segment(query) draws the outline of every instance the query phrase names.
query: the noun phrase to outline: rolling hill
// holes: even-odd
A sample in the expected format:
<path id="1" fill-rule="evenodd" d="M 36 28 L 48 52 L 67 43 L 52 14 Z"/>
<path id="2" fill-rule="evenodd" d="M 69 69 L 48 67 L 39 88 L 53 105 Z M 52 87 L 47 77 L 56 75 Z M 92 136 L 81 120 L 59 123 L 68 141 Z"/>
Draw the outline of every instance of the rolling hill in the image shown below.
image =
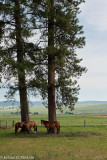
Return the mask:
<path id="1" fill-rule="evenodd" d="M 18 101 L 0 101 L 0 106 L 4 107 L 7 106 L 20 106 L 20 102 Z M 81 101 L 77 102 L 77 104 L 100 104 L 107 103 L 107 101 Z M 43 101 L 32 101 L 34 102 L 30 102 L 29 105 L 32 106 L 44 106 L 42 102 Z"/>
<path id="2" fill-rule="evenodd" d="M 85 101 L 83 102 L 78 102 L 75 106 L 73 111 L 71 111 L 65 107 L 63 111 L 63 113 L 62 113 L 58 110 L 57 109 L 57 114 L 107 114 L 107 102 L 105 101 Z M 19 102 L 17 101 L 13 103 L 14 102 L 10 102 L 6 101 L 8 102 L 0 102 L 0 115 L 10 115 L 16 113 L 20 111 Z M 48 114 L 48 110 L 44 105 L 43 107 L 42 101 L 35 101 L 37 102 L 33 102 L 29 105 L 32 107 L 29 108 L 30 114 L 38 113 L 39 114 Z"/>
<path id="3" fill-rule="evenodd" d="M 4 107 L 7 106 L 20 106 L 20 102 L 18 101 L 0 101 L 0 106 Z M 35 102 L 31 102 L 30 101 L 29 106 L 43 106 L 42 101 L 33 101 Z"/>

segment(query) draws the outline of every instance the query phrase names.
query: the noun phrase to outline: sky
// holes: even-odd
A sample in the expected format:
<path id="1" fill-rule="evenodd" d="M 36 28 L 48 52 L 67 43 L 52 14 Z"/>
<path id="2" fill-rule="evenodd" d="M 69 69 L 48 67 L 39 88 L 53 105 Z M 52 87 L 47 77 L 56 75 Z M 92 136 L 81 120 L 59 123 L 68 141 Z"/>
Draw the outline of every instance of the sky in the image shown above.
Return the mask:
<path id="1" fill-rule="evenodd" d="M 82 12 L 81 13 L 79 16 L 80 24 L 82 24 L 84 27 L 84 35 L 86 38 L 86 46 L 82 49 L 77 51 L 79 58 L 80 56 L 83 60 L 81 64 L 84 66 L 86 66 L 88 70 L 87 73 L 82 76 L 79 81 L 80 87 L 81 88 L 79 96 L 79 100 L 107 100 L 107 19 L 106 21 L 107 13 L 107 1 L 105 0 L 97 1 L 99 0 L 86 0 L 86 2 L 80 6 Z"/>
<path id="2" fill-rule="evenodd" d="M 86 44 L 84 48 L 77 50 L 78 57 L 83 59 L 82 63 L 81 64 L 82 66 L 86 66 L 88 70 L 78 81 L 79 84 L 81 89 L 78 98 L 79 96 L 79 101 L 98 100 L 102 101 L 106 101 L 107 99 L 107 19 L 106 21 L 107 13 L 107 0 L 100 0 L 102 1 L 94 0 L 86 0 L 86 2 L 80 5 L 80 8 L 82 12 L 79 14 L 79 18 L 80 24 L 84 26 L 83 31 L 84 29 L 84 35 L 86 38 Z M 5 100 L 4 95 L 6 91 L 6 89 L 2 90 L 1 88 L 0 90 L 0 101 Z M 30 98 L 33 100 L 37 100 L 38 99 Z"/>

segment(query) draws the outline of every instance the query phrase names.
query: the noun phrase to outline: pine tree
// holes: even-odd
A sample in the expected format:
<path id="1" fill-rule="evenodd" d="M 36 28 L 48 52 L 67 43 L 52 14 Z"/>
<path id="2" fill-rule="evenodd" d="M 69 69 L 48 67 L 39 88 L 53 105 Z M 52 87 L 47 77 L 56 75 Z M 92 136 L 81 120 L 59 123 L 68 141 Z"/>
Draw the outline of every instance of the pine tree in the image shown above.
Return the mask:
<path id="1" fill-rule="evenodd" d="M 14 10 L 15 27 L 16 37 L 16 45 L 17 55 L 18 71 L 17 69 L 18 73 L 18 79 L 19 85 L 18 83 L 19 91 L 20 98 L 21 108 L 21 115 L 22 121 L 29 121 L 29 111 L 28 106 L 27 93 L 26 80 L 26 76 L 24 68 L 24 55 L 25 53 L 23 51 L 23 39 L 21 29 L 22 31 L 21 24 L 22 26 L 21 22 L 22 18 L 20 17 L 22 16 L 21 13 L 20 3 L 19 0 L 15 0 L 14 3 L 15 3 Z"/>
<path id="2" fill-rule="evenodd" d="M 82 59 L 78 59 L 77 57 L 76 50 L 78 48 L 82 48 L 85 44 L 85 38 L 80 36 L 83 34 L 83 26 L 79 26 L 78 14 L 80 13 L 79 6 L 85 0 L 78 0 L 80 1 L 74 0 L 45 0 L 47 1 L 43 1 L 39 4 L 38 13 L 39 21 L 41 29 L 40 45 L 43 46 L 41 64 L 45 64 L 43 69 L 42 76 L 43 84 L 41 80 L 41 86 L 38 87 L 42 96 L 45 101 L 47 101 L 48 109 L 49 121 L 55 121 L 56 119 L 56 108 L 63 110 L 63 107 L 68 107 L 71 111 L 74 107 L 75 102 L 76 103 L 78 99 L 77 96 L 79 92 L 79 87 L 77 84 L 77 79 L 81 76 L 83 72 L 86 72 L 86 68 L 80 66 L 80 63 Z M 35 79 L 31 80 L 34 84 Z"/>
<path id="3" fill-rule="evenodd" d="M 0 6 L 1 12 L 1 20 L 0 22 L 2 22 L 4 26 L 4 30 L 3 41 L 4 41 L 2 50 L 0 54 L 0 58 L 1 58 L 0 64 L 2 69 L 2 73 L 8 84 L 9 91 L 7 94 L 7 98 L 12 98 L 17 90 L 19 91 L 21 110 L 21 121 L 29 121 L 29 113 L 27 91 L 27 68 L 29 68 L 27 61 L 28 56 L 26 55 L 26 51 L 27 39 L 32 35 L 31 30 L 31 23 L 32 25 L 30 18 L 27 13 L 30 12 L 30 8 L 28 7 L 29 3 L 28 1 L 20 0 L 7 0 L 3 1 L 0 1 L 1 7 Z"/>
<path id="4" fill-rule="evenodd" d="M 79 25 L 78 14 L 80 13 L 79 6 L 84 0 L 37 0 L 30 1 L 24 0 L 20 0 L 20 8 L 15 8 L 15 2 L 19 2 L 18 0 L 12 1 L 6 0 L 6 5 L 5 10 L 7 27 L 5 32 L 7 36 L 11 38 L 11 43 L 9 44 L 7 39 L 5 39 L 7 45 L 2 52 L 2 56 L 4 60 L 2 64 L 7 72 L 5 72 L 9 80 L 14 76 L 17 79 L 14 81 L 15 87 L 10 85 L 11 94 L 15 92 L 20 85 L 18 83 L 17 75 L 24 80 L 25 73 L 27 76 L 25 87 L 26 87 L 31 91 L 39 91 L 44 101 L 46 101 L 48 108 L 49 121 L 56 121 L 56 108 L 63 110 L 63 107 L 68 107 L 71 111 L 74 107 L 75 102 L 76 103 L 78 99 L 79 87 L 77 83 L 77 79 L 82 75 L 82 73 L 86 72 L 86 68 L 80 66 L 81 59 L 77 59 L 76 48 L 82 48 L 85 44 L 85 38 L 80 36 L 83 34 L 83 27 Z M 38 41 L 39 47 L 36 43 L 32 43 L 26 42 L 24 37 L 28 38 L 31 34 L 31 27 L 35 33 L 39 31 L 40 36 Z M 19 55 L 19 62 L 16 57 L 18 48 L 23 58 L 21 60 Z M 15 20 L 13 21 L 7 20 L 9 16 Z M 19 20 L 21 27 L 17 24 L 17 20 Z M 16 40 L 16 38 L 18 43 L 18 45 L 13 41 Z M 13 24 L 13 28 L 8 26 Z M 17 11 L 16 17 L 14 11 Z M 19 46 L 21 45 L 21 51 Z M 29 79 L 29 75 L 32 77 Z M 17 40 L 17 35 L 19 35 L 18 38 Z M 14 27 L 15 25 L 18 27 Z"/>

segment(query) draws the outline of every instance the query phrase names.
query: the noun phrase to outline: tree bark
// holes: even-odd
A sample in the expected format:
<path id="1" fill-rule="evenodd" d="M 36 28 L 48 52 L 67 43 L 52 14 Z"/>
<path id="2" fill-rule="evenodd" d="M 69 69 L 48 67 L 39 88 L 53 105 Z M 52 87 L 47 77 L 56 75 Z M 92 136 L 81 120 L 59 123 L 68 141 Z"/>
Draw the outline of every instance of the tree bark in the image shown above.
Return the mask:
<path id="1" fill-rule="evenodd" d="M 26 79 L 24 67 L 24 59 L 23 46 L 23 42 L 21 32 L 22 31 L 21 24 L 21 17 L 20 19 L 21 15 L 20 6 L 19 0 L 16 0 L 14 1 L 15 5 L 14 14 L 15 18 L 16 34 L 16 39 L 17 53 L 17 57 L 18 69 L 18 73 L 19 89 L 20 102 L 21 108 L 21 121 L 27 121 L 31 120 L 29 118 L 29 110 L 28 105 L 27 94 Z"/>
<path id="2" fill-rule="evenodd" d="M 54 86 L 55 76 L 54 65 L 55 67 L 54 63 L 54 60 L 53 59 L 49 57 L 48 60 L 48 111 L 49 121 L 54 122 L 52 121 L 56 121 L 56 112 L 55 97 L 55 90 Z"/>
<path id="3" fill-rule="evenodd" d="M 55 97 L 55 86 L 54 88 L 55 84 L 55 59 L 53 55 L 54 54 L 49 53 L 48 58 L 48 118 L 50 122 L 56 121 L 56 112 Z M 48 18 L 48 47 L 54 47 L 54 16 L 53 14 L 54 10 L 53 6 L 54 8 L 54 0 L 50 0 L 50 5 L 51 3 L 50 10 Z"/>

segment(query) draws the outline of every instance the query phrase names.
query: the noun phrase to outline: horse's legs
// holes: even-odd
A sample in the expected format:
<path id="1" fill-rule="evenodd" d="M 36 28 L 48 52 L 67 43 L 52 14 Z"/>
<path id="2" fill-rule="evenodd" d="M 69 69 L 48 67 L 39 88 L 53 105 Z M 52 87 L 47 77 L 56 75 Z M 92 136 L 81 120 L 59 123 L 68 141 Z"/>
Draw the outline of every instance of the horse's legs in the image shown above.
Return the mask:
<path id="1" fill-rule="evenodd" d="M 19 127 L 15 127 L 15 134 L 17 134 L 18 128 Z"/>
<path id="2" fill-rule="evenodd" d="M 59 128 L 57 128 L 57 134 L 59 134 Z"/>
<path id="3" fill-rule="evenodd" d="M 59 134 L 60 129 L 60 125 L 58 126 L 57 127 L 57 134 Z"/>
<path id="4" fill-rule="evenodd" d="M 30 131 L 27 127 L 27 131 L 29 135 Z"/>
<path id="5" fill-rule="evenodd" d="M 30 129 L 27 125 L 26 128 L 27 131 L 29 135 L 30 132 Z"/>
<path id="6" fill-rule="evenodd" d="M 37 131 L 37 125 L 36 127 L 36 133 Z"/>
<path id="7" fill-rule="evenodd" d="M 57 127 L 55 125 L 54 132 L 55 133 L 57 133 Z"/>
<path id="8" fill-rule="evenodd" d="M 38 126 L 34 127 L 34 133 L 38 132 L 37 131 L 37 127 Z"/>
<path id="9" fill-rule="evenodd" d="M 57 127 L 52 128 L 54 127 L 50 127 L 48 130 L 49 133 L 55 133 L 55 128 Z"/>
<path id="10" fill-rule="evenodd" d="M 49 132 L 49 128 L 47 128 L 47 135 Z"/>

